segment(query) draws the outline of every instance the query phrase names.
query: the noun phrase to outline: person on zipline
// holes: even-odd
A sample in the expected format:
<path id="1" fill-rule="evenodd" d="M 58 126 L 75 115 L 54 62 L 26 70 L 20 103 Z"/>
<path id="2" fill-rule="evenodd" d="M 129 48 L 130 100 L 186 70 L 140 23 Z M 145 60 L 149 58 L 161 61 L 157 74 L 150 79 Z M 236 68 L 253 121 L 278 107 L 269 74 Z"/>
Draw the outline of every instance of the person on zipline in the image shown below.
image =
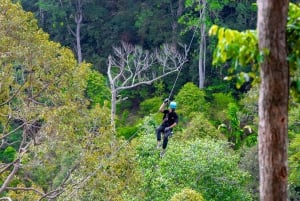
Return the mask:
<path id="1" fill-rule="evenodd" d="M 156 131 L 157 137 L 157 148 L 159 149 L 161 146 L 161 133 L 164 133 L 163 138 L 162 150 L 160 154 L 161 158 L 164 154 L 168 143 L 168 137 L 172 135 L 172 128 L 176 126 L 178 123 L 178 116 L 175 110 L 177 106 L 176 102 L 172 101 L 171 103 L 170 101 L 169 109 L 167 108 L 169 101 L 169 99 L 165 99 L 161 106 L 160 105 L 159 111 L 163 113 L 163 120 L 162 124 L 158 127 Z"/>

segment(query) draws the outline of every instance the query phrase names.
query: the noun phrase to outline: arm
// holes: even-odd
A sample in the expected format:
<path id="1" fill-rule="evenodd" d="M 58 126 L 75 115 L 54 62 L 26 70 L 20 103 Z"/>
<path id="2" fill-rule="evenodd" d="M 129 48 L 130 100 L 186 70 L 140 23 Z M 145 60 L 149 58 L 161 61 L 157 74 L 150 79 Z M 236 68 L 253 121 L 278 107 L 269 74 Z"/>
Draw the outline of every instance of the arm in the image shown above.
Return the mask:
<path id="1" fill-rule="evenodd" d="M 164 112 L 165 108 L 168 104 L 169 103 L 169 99 L 167 97 L 161 105 L 159 109 L 160 112 Z"/>
<path id="2" fill-rule="evenodd" d="M 167 130 L 169 130 L 175 127 L 178 123 L 178 117 L 176 113 L 175 114 L 175 120 L 173 124 L 168 127 L 167 126 Z"/>
<path id="3" fill-rule="evenodd" d="M 169 126 L 170 129 L 176 126 L 177 124 L 175 121 L 173 124 Z"/>
<path id="4" fill-rule="evenodd" d="M 165 108 L 167 104 L 168 103 L 162 103 L 159 109 L 160 112 L 164 112 Z"/>

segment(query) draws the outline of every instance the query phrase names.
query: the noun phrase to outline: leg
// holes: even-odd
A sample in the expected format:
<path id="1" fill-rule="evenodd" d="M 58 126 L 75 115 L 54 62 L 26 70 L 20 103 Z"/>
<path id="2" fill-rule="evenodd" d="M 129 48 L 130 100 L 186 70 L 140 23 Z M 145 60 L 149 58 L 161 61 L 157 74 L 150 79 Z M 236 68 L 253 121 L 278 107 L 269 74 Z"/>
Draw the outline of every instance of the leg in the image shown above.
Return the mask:
<path id="1" fill-rule="evenodd" d="M 162 148 L 163 148 L 160 155 L 162 158 L 164 154 L 165 153 L 168 142 L 169 135 L 170 137 L 172 133 L 172 130 L 167 131 L 169 132 L 164 133 L 163 144 Z"/>
<path id="2" fill-rule="evenodd" d="M 169 131 L 164 134 L 163 143 L 163 149 L 166 149 L 168 142 L 168 138 L 171 133 L 171 131 Z"/>
<path id="3" fill-rule="evenodd" d="M 157 137 L 157 147 L 159 148 L 161 145 L 161 133 L 164 131 L 165 127 L 161 125 L 161 126 L 158 127 L 156 131 Z"/>

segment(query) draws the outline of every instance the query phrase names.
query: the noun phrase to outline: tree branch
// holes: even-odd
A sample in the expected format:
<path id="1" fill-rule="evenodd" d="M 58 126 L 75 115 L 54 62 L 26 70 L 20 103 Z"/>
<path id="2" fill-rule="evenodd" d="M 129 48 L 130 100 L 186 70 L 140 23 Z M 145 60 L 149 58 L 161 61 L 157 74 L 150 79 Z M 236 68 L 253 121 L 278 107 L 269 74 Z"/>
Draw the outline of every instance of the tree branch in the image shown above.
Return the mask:
<path id="1" fill-rule="evenodd" d="M 0 141 L 1 140 L 5 138 L 11 134 L 15 132 L 20 129 L 20 128 L 24 126 L 24 123 L 22 124 L 13 130 L 6 134 L 4 134 L 0 137 Z"/>
<path id="2" fill-rule="evenodd" d="M 11 201 L 13 200 L 9 197 L 3 197 L 1 198 L 0 199 L 1 200 L 6 200 Z"/>
<path id="3" fill-rule="evenodd" d="M 13 178 L 15 174 L 16 174 L 20 167 L 20 159 L 17 159 L 13 164 L 14 168 L 13 166 L 13 169 L 9 175 L 5 180 L 2 185 L 0 189 L 0 194 L 4 192 L 4 189 L 5 191 L 7 187 L 10 182 Z"/>

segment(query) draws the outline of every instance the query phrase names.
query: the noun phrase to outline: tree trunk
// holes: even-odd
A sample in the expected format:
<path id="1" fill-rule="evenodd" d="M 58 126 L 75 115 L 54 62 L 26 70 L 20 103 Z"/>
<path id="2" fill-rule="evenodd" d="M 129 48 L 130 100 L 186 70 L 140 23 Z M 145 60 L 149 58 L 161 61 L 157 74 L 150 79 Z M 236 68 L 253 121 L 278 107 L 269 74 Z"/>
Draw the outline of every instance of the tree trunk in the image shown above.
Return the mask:
<path id="1" fill-rule="evenodd" d="M 199 52 L 199 61 L 198 65 L 199 81 L 199 88 L 202 89 L 204 88 L 205 74 L 206 53 L 206 37 L 205 39 L 206 31 L 206 26 L 205 22 L 206 16 L 206 8 L 207 4 L 206 0 L 200 0 L 199 2 L 199 6 L 202 8 L 199 11 L 200 20 L 199 18 L 200 24 L 200 33 Z"/>
<path id="2" fill-rule="evenodd" d="M 113 87 L 111 90 L 111 124 L 112 128 L 115 128 L 115 123 L 114 119 L 115 121 L 116 112 L 117 92 L 115 88 Z"/>
<path id="3" fill-rule="evenodd" d="M 81 0 L 78 0 L 77 2 L 76 9 L 77 9 L 75 18 L 76 26 L 76 47 L 77 51 L 78 63 L 82 63 L 82 56 L 81 43 L 81 39 L 80 30 L 83 17 L 82 8 L 82 4 Z"/>
<path id="4" fill-rule="evenodd" d="M 287 61 L 286 29 L 288 6 L 288 0 L 258 0 L 258 23 L 259 49 L 265 55 L 260 69 L 261 80 L 259 104 L 259 158 L 260 182 L 260 201 L 287 201 L 287 135 L 288 113 L 289 69 Z"/>

